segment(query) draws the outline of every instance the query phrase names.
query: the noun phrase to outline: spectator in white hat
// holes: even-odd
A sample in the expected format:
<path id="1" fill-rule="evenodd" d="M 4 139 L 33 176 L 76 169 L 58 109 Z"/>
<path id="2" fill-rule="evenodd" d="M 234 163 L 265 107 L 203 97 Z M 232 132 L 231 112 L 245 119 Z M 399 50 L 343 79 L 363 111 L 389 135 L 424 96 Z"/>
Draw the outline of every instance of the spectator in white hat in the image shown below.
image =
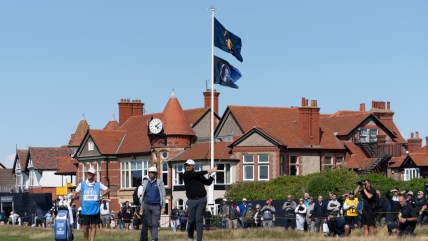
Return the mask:
<path id="1" fill-rule="evenodd" d="M 207 171 L 203 171 L 195 172 L 195 162 L 190 159 L 185 162 L 185 172 L 183 175 L 184 184 L 185 184 L 186 195 L 188 199 L 187 204 L 189 212 L 188 229 L 188 240 L 193 241 L 195 227 L 197 232 L 197 241 L 202 241 L 203 233 L 203 220 L 204 214 L 206 207 L 207 202 L 205 185 L 211 185 L 214 180 L 215 179 L 211 176 L 207 179 L 204 175 L 213 173 L 217 171 L 217 168 L 215 167 Z"/>
<path id="2" fill-rule="evenodd" d="M 89 241 L 89 229 L 91 229 L 91 240 L 94 241 L 95 239 L 97 227 L 100 221 L 100 198 L 105 196 L 109 193 L 109 189 L 104 185 L 100 182 L 95 181 L 96 170 L 92 167 L 87 170 L 87 179 L 79 183 L 75 191 L 74 198 L 78 199 L 82 196 L 81 204 L 82 208 L 80 216 L 83 218 L 82 228 L 84 232 L 84 237 L 85 241 Z"/>
<path id="3" fill-rule="evenodd" d="M 165 200 L 166 194 L 164 185 L 163 181 L 157 178 L 158 171 L 156 167 L 153 166 L 148 169 L 149 175 L 149 180 L 144 179 L 142 185 L 139 186 L 138 191 L 138 195 L 140 198 L 140 211 L 143 215 L 142 220 L 143 224 L 142 227 L 140 240 L 147 241 L 148 230 L 150 227 L 151 236 L 151 240 L 158 241 L 159 222 L 161 213 L 165 213 Z"/>
<path id="4" fill-rule="evenodd" d="M 243 216 L 247 208 L 247 200 L 248 199 L 244 198 L 243 197 L 242 202 L 239 206 L 239 210 L 240 214 L 239 217 L 239 221 L 242 227 L 244 226 Z"/>
<path id="5" fill-rule="evenodd" d="M 408 191 L 407 194 L 407 199 L 406 199 L 408 203 L 409 204 L 413 207 L 415 208 L 416 206 L 416 200 L 414 198 L 414 193 L 412 191 Z"/>

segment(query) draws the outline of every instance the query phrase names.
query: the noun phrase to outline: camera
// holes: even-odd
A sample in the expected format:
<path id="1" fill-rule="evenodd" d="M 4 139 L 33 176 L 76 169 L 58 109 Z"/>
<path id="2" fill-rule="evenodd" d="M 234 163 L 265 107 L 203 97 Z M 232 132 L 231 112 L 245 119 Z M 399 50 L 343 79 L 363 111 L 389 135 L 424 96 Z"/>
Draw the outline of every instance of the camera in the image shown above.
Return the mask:
<path id="1" fill-rule="evenodd" d="M 357 184 L 358 185 L 362 186 L 366 185 L 366 181 L 358 181 Z"/>

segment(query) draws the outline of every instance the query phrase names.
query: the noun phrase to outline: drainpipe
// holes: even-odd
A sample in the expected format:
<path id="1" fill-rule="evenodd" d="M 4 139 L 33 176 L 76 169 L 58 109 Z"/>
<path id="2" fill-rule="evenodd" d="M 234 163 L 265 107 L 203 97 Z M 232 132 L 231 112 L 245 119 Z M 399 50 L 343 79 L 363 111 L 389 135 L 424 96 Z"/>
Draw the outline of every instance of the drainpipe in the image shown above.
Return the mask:
<path id="1" fill-rule="evenodd" d="M 110 191 L 110 186 L 109 173 L 109 168 L 108 170 L 109 165 L 107 164 L 109 164 L 108 155 L 106 158 L 106 172 L 107 186 Z M 108 199 L 110 199 L 110 192 L 108 194 Z"/>

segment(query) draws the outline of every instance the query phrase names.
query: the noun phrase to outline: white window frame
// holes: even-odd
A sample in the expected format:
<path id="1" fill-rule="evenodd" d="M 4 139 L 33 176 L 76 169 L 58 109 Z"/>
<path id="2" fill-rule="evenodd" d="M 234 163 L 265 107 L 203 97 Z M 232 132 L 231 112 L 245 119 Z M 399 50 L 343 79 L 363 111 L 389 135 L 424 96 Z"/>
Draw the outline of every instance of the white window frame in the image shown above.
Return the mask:
<path id="1" fill-rule="evenodd" d="M 139 169 L 134 168 L 137 167 L 138 167 L 138 162 L 141 162 L 141 167 L 142 177 L 147 176 L 148 176 L 148 171 L 150 164 L 150 160 L 141 159 L 139 160 L 125 160 L 121 162 L 120 167 L 120 172 L 121 176 L 120 180 L 121 184 L 121 189 L 134 188 L 134 186 L 132 186 L 132 171 L 139 170 Z M 132 164 L 135 167 L 133 168 Z"/>
<path id="2" fill-rule="evenodd" d="M 328 168 L 332 168 L 334 167 L 334 163 L 333 156 L 327 155 L 329 156 L 324 156 L 324 158 L 323 169 L 321 170 L 326 170 Z M 330 161 L 330 163 L 328 164 L 326 164 L 326 160 L 329 159 Z"/>
<path id="3" fill-rule="evenodd" d="M 184 210 L 185 204 L 184 200 L 182 199 L 177 199 L 175 203 L 177 207 L 178 210 Z"/>
<path id="4" fill-rule="evenodd" d="M 289 155 L 289 160 L 287 161 L 288 167 L 288 171 L 287 175 L 292 176 L 293 176 L 295 175 L 291 175 L 291 170 L 292 168 L 290 167 L 295 166 L 296 170 L 296 174 L 295 176 L 299 176 L 300 175 L 299 166 L 299 156 L 297 155 Z M 296 160 L 295 164 L 292 164 L 291 161 L 293 158 L 294 156 L 296 159 Z"/>
<path id="5" fill-rule="evenodd" d="M 405 168 L 404 171 L 404 181 L 411 181 L 409 180 L 420 178 L 420 169 L 418 168 Z"/>
<path id="6" fill-rule="evenodd" d="M 88 151 L 93 151 L 94 149 L 94 142 L 93 141 L 89 141 L 88 144 Z"/>
<path id="7" fill-rule="evenodd" d="M 243 180 L 246 181 L 254 181 L 254 155 L 251 155 L 245 154 L 247 155 L 243 155 Z M 247 168 L 251 168 L 252 170 L 252 178 L 247 178 L 246 175 L 246 170 Z M 251 156 L 252 158 L 252 160 L 250 161 L 246 160 L 246 157 L 250 157 Z"/>
<path id="8" fill-rule="evenodd" d="M 161 177 L 164 182 L 166 188 L 167 186 L 168 188 L 168 164 L 167 162 L 163 162 L 161 165 Z M 164 174 L 166 174 L 167 178 L 167 180 L 163 180 L 164 178 Z M 164 163 L 166 166 L 166 170 L 164 170 Z"/>
<path id="9" fill-rule="evenodd" d="M 335 166 L 342 166 L 344 161 L 344 157 L 342 156 L 336 156 Z M 341 161 L 338 161 L 339 160 Z"/>
<path id="10" fill-rule="evenodd" d="M 269 154 L 258 154 L 258 180 L 269 180 L 270 175 L 269 160 Z M 262 167 L 268 168 L 267 169 L 267 178 L 261 178 L 261 171 L 260 171 Z M 261 156 L 267 156 L 267 160 L 265 161 L 261 161 Z"/>
<path id="11" fill-rule="evenodd" d="M 218 183 L 217 180 L 217 175 L 215 177 L 215 184 L 224 185 L 228 185 L 232 183 L 232 167 L 230 163 L 223 163 L 220 165 L 224 165 L 224 170 L 221 170 L 217 169 L 217 174 L 219 173 L 224 173 L 225 182 L 223 183 Z M 229 172 L 227 172 L 227 169 L 229 169 Z M 229 175 L 229 177 L 226 176 Z M 229 180 L 229 182 L 226 181 Z M 217 166 L 218 168 L 218 165 Z"/>

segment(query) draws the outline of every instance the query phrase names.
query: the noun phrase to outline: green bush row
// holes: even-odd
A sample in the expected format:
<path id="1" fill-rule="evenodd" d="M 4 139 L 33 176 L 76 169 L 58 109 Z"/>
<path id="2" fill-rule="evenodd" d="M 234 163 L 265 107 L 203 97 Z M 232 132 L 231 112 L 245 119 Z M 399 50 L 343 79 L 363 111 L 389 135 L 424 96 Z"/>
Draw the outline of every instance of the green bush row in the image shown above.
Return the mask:
<path id="1" fill-rule="evenodd" d="M 374 188 L 384 193 L 394 188 L 398 188 L 402 191 L 411 191 L 415 192 L 424 190 L 424 185 L 428 180 L 424 179 L 414 179 L 410 181 L 400 181 L 386 177 L 382 174 L 371 174 L 360 176 L 353 171 L 343 167 L 340 168 L 329 169 L 321 173 L 316 173 L 304 176 L 285 176 L 279 177 L 271 181 L 244 182 L 240 182 L 230 185 L 226 192 L 226 198 L 233 200 L 241 200 L 245 197 L 249 200 L 266 200 L 270 198 L 274 200 L 282 200 L 286 199 L 288 194 L 292 195 L 296 198 L 302 197 L 305 192 L 309 193 L 314 198 L 320 195 L 326 196 L 330 191 L 335 192 L 338 196 L 354 190 L 357 185 L 356 182 L 367 178 L 370 179 Z"/>

